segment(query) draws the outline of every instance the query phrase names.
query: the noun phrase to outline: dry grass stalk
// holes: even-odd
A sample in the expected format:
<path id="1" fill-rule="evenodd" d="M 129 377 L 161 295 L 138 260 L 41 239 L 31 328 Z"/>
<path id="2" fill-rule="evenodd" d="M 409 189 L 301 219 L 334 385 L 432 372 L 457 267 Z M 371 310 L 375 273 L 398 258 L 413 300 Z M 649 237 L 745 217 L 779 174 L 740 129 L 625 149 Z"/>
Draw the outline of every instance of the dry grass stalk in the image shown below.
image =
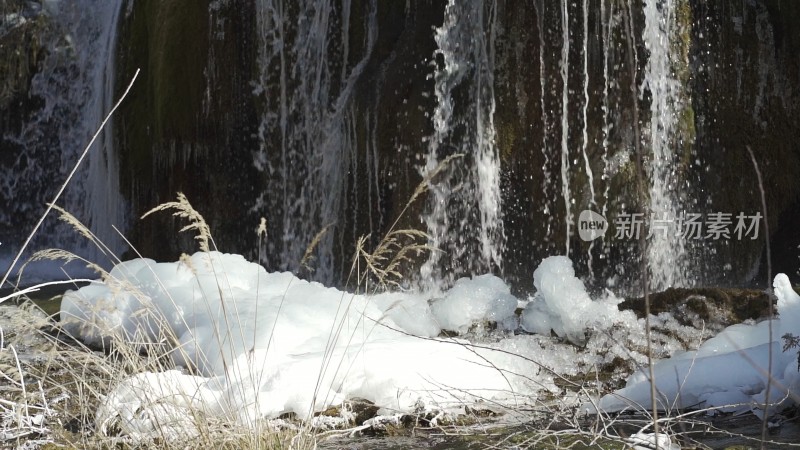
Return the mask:
<path id="1" fill-rule="evenodd" d="M 366 244 L 368 236 L 363 236 L 356 242 L 356 250 L 351 267 L 349 280 L 355 273 L 359 286 L 366 281 L 368 275 L 373 275 L 382 289 L 390 286 L 399 287 L 399 282 L 403 277 L 399 270 L 404 262 L 410 263 L 412 254 L 419 255 L 424 252 L 440 250 L 425 244 L 418 243 L 419 238 L 430 243 L 431 238 L 428 234 L 420 230 L 408 229 L 396 230 L 397 225 L 413 203 L 423 194 L 428 191 L 435 178 L 441 173 L 454 161 L 465 156 L 459 153 L 448 156 L 423 178 L 417 186 L 401 211 L 373 252 L 366 252 Z M 364 272 L 361 269 L 361 259 L 365 264 Z"/>
<path id="2" fill-rule="evenodd" d="M 88 228 L 73 215 L 58 205 L 52 204 L 50 206 L 60 214 L 59 219 L 71 226 L 80 234 L 100 247 L 99 240 Z"/>
<path id="3" fill-rule="evenodd" d="M 442 160 L 431 172 L 430 171 L 416 187 L 410 198 L 390 228 L 390 232 L 395 229 L 401 217 L 403 217 L 412 203 L 416 201 L 419 196 L 428 191 L 435 177 L 436 177 L 448 166 L 454 161 L 464 157 L 464 154 L 458 153 L 449 156 Z"/>
<path id="4" fill-rule="evenodd" d="M 332 223 L 325 226 L 317 233 L 315 235 L 307 247 L 302 258 L 301 257 L 300 266 L 305 269 L 310 273 L 314 271 L 311 265 L 315 259 L 313 253 L 321 241 L 323 236 L 325 235 L 333 224 Z"/>
<path id="5" fill-rule="evenodd" d="M 210 229 L 208 225 L 201 214 L 194 209 L 184 194 L 180 192 L 177 195 L 177 201 L 163 203 L 146 212 L 141 218 L 145 218 L 158 211 L 175 210 L 172 216 L 187 219 L 190 223 L 179 230 L 181 232 L 193 230 L 198 234 L 194 237 L 199 243 L 199 247 L 201 251 L 210 251 L 209 241 L 213 245 Z M 214 245 L 215 250 L 217 245 Z"/>

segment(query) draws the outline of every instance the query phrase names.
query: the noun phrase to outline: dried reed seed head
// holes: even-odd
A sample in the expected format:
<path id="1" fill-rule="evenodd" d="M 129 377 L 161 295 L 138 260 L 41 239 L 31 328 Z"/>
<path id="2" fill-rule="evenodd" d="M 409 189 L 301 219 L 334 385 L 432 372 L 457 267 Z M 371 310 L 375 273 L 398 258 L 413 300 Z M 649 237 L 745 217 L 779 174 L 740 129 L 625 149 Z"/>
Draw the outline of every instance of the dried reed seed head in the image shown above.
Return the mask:
<path id="1" fill-rule="evenodd" d="M 96 239 L 92 232 L 81 222 L 73 215 L 64 209 L 59 206 L 55 204 L 47 204 L 60 213 L 59 219 L 64 222 L 70 225 L 80 234 L 91 241 L 95 241 Z"/>
<path id="2" fill-rule="evenodd" d="M 30 257 L 26 263 L 31 262 L 42 260 L 62 260 L 65 262 L 69 262 L 78 259 L 83 259 L 71 252 L 65 250 L 59 249 L 44 249 L 36 252 Z"/>
<path id="3" fill-rule="evenodd" d="M 313 238 L 307 247 L 302 258 L 301 257 L 300 265 L 310 271 L 313 271 L 309 264 L 314 260 L 313 252 L 321 241 L 323 237 L 334 223 L 330 223 L 323 227 Z"/>
<path id="4" fill-rule="evenodd" d="M 266 218 L 262 217 L 261 217 L 259 226 L 257 228 L 256 232 L 258 236 L 261 236 L 266 237 L 267 233 L 267 225 Z"/>
<path id="5" fill-rule="evenodd" d="M 163 211 L 171 209 L 175 210 L 173 216 L 189 220 L 190 224 L 180 229 L 180 232 L 194 230 L 198 234 L 194 237 L 199 243 L 200 250 L 208 252 L 210 250 L 209 243 L 211 239 L 210 229 L 208 225 L 201 214 L 193 208 L 184 194 L 180 191 L 177 195 L 177 201 L 163 203 L 151 209 L 141 216 L 142 219 L 158 211 Z"/>
<path id="6" fill-rule="evenodd" d="M 179 262 L 183 264 L 195 275 L 197 275 L 197 272 L 192 261 L 191 256 L 185 253 L 182 253 L 179 259 Z"/>
<path id="7" fill-rule="evenodd" d="M 89 262 L 83 258 L 76 255 L 68 251 L 60 249 L 44 249 L 36 252 L 22 264 L 18 272 L 17 281 L 17 285 L 21 280 L 24 271 L 31 262 L 46 260 L 62 260 L 65 264 L 75 260 L 79 260 L 89 264 Z"/>
<path id="8" fill-rule="evenodd" d="M 419 230 L 408 229 L 394 230 L 387 233 L 372 253 L 367 252 L 365 248 L 368 235 L 360 237 L 356 246 L 357 260 L 363 260 L 365 267 L 363 275 L 371 274 L 381 287 L 385 288 L 389 286 L 400 287 L 399 280 L 404 279 L 403 275 L 399 270 L 401 264 L 411 261 L 411 254 L 420 254 L 425 251 L 433 250 L 429 245 L 418 243 L 419 240 L 429 240 L 429 235 Z M 359 283 L 366 281 L 366 276 L 358 276 Z"/>
<path id="9" fill-rule="evenodd" d="M 104 269 L 100 266 L 94 263 L 88 262 L 87 261 L 86 268 L 87 268 L 93 271 L 101 276 L 104 280 L 111 276 L 110 275 L 105 269 Z"/>
<path id="10" fill-rule="evenodd" d="M 417 197 L 428 190 L 433 179 L 447 167 L 453 160 L 464 157 L 463 153 L 457 153 L 447 157 L 443 160 L 430 172 L 429 172 L 417 186 L 408 203 L 412 203 Z"/>

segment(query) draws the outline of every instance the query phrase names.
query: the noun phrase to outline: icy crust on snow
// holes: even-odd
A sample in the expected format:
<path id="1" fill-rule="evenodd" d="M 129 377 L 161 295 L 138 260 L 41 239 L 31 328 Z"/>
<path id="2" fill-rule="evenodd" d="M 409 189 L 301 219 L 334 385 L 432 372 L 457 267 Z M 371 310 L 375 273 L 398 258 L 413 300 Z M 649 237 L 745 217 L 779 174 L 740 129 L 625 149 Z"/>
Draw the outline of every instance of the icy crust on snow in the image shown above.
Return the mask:
<path id="1" fill-rule="evenodd" d="M 656 382 L 658 407 L 663 410 L 675 410 L 689 408 L 708 408 L 710 412 L 738 412 L 751 411 L 760 416 L 764 414 L 768 377 L 772 378 L 769 397 L 768 415 L 800 402 L 800 378 L 797 349 L 782 351 L 781 337 L 788 333 L 797 336 L 800 332 L 800 299 L 785 274 L 777 274 L 773 284 L 778 301 L 777 308 L 780 318 L 772 321 L 772 331 L 770 340 L 770 322 L 733 325 L 702 344 L 698 350 L 683 353 L 655 363 L 654 376 Z M 649 378 L 644 369 L 630 376 L 625 387 L 600 399 L 598 407 L 608 413 L 628 409 L 652 409 Z M 770 373 L 770 356 L 773 364 Z"/>
<path id="2" fill-rule="evenodd" d="M 181 425 L 197 408 L 212 416 L 231 418 L 245 424 L 291 411 L 306 418 L 311 413 L 356 397 L 372 400 L 387 413 L 412 411 L 420 407 L 444 409 L 480 399 L 513 401 L 516 396 L 554 388 L 551 377 L 529 360 L 487 348 L 470 346 L 468 341 L 436 338 L 443 326 L 463 331 L 472 323 L 489 320 L 502 321 L 513 315 L 516 302 L 503 282 L 490 275 L 461 281 L 431 308 L 422 295 L 393 293 L 371 296 L 355 295 L 299 279 L 289 273 L 271 273 L 237 255 L 200 252 L 178 263 L 158 263 L 144 258 L 116 265 L 107 279 L 63 296 L 61 316 L 66 330 L 94 345 L 109 345 L 117 338 L 142 346 L 158 345 L 170 354 L 177 366 L 197 368 L 198 377 L 175 371 L 139 374 L 121 383 L 109 394 L 96 419 L 103 430 L 113 423 L 130 435 L 156 430 L 160 418 Z"/>

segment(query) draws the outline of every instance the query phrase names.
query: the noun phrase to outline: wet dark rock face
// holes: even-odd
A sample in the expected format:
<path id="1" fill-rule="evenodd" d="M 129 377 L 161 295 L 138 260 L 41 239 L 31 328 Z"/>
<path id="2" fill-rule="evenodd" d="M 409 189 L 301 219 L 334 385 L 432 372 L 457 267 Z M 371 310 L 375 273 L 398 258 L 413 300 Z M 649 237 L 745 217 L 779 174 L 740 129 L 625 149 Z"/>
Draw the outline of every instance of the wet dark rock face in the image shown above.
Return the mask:
<path id="1" fill-rule="evenodd" d="M 683 325 L 692 326 L 698 328 L 707 328 L 713 331 L 719 331 L 728 326 L 750 320 L 758 320 L 770 317 L 770 302 L 775 303 L 774 299 L 764 291 L 748 289 L 730 288 L 670 288 L 665 291 L 650 294 L 650 308 L 651 314 L 669 313 Z M 643 298 L 625 299 L 619 306 L 620 310 L 632 310 L 641 318 L 645 316 L 645 303 Z"/>
<path id="2" fill-rule="evenodd" d="M 4 179 L 0 186 L 0 218 L 0 236 L 8 236 L 15 227 L 34 222 L 27 216 L 29 205 L 18 201 L 20 196 L 39 197 L 45 188 L 42 184 L 27 178 L 34 174 L 40 164 L 56 164 L 61 156 L 43 151 L 33 155 L 22 151 L 20 142 L 16 138 L 43 104 L 43 100 L 30 94 L 33 77 L 43 69 L 42 63 L 46 54 L 57 49 L 49 48 L 50 36 L 54 33 L 52 25 L 48 18 L 41 12 L 41 8 L 31 2 L 10 0 L 0 5 L 0 81 L 0 148 L 0 173 Z M 12 226 L 12 217 L 16 223 Z"/>
<path id="3" fill-rule="evenodd" d="M 165 214 L 138 222 L 137 216 L 181 191 L 208 220 L 220 249 L 259 259 L 271 269 L 296 269 L 299 261 L 288 261 L 291 246 L 306 247 L 315 231 L 331 225 L 320 246 L 330 253 L 319 261 L 334 267 L 325 280 L 343 285 L 358 236 L 369 234 L 371 245 L 389 229 L 419 183 L 430 136 L 434 133 L 435 72 L 444 66 L 432 30 L 443 25 L 446 2 L 333 2 L 324 20 L 314 13 L 323 10 L 300 2 L 280 2 L 283 20 L 268 22 L 256 2 L 143 0 L 124 5 L 117 46 L 117 91 L 121 91 L 137 67 L 143 72 L 115 120 L 122 194 L 130 204 L 131 241 L 143 254 L 168 261 L 194 246 L 190 236 L 175 239 L 179 224 Z M 568 210 L 574 220 L 583 209 L 604 209 L 610 218 L 623 211 L 642 210 L 648 201 L 641 185 L 649 176 L 639 167 L 651 158 L 647 144 L 638 149 L 636 140 L 649 121 L 650 92 L 631 93 L 631 85 L 640 90 L 649 53 L 642 39 L 643 17 L 638 5 L 590 0 L 585 12 L 580 2 L 568 2 L 566 22 L 559 3 L 536 1 L 524 9 L 486 1 L 482 17 L 491 62 L 496 150 L 499 156 L 505 239 L 502 273 L 520 291 L 530 290 L 532 271 L 544 257 L 564 252 L 567 233 L 571 233 L 569 252 L 580 274 L 591 274 L 590 284 L 603 287 L 611 277 L 634 292 L 641 270 L 639 240 L 607 240 L 590 245 L 564 224 Z M 793 26 L 800 17 L 800 6 L 781 1 L 689 1 L 679 2 L 673 71 L 683 87 L 674 151 L 680 210 L 705 214 L 716 212 L 756 214 L 762 210 L 759 187 L 747 148 L 751 149 L 763 177 L 772 245 L 773 269 L 796 275 L 798 234 L 792 231 L 800 216 L 800 154 L 797 109 L 800 104 L 800 35 Z M 10 11 L 36 2 L 6 2 L 0 27 L 0 53 L 4 83 L 0 88 L 0 118 L 5 129 L 19 128 L 37 107 L 37 100 L 24 94 L 47 47 L 40 42 L 48 23 L 35 14 L 24 25 L 8 19 Z M 763 227 L 758 239 L 700 240 L 688 243 L 688 279 L 694 285 L 764 285 L 767 275 Z M 324 195 L 337 198 L 334 216 L 287 200 Z M 468 65 L 465 77 L 451 92 L 455 109 L 469 100 L 476 68 Z M 341 177 L 334 184 L 310 195 L 307 182 L 333 164 Z M 398 227 L 425 228 L 418 217 L 427 207 L 424 198 L 415 201 Z M 15 157 L 14 142 L 3 140 L 0 166 L 22 168 L 27 162 Z M 313 109 L 297 94 L 310 82 L 321 82 Z M 310 24 L 324 23 L 306 47 L 292 47 Z M 17 188 L 0 196 L 0 208 L 25 191 L 41 198 L 20 181 Z M 325 51 L 319 66 L 300 63 L 317 44 Z M 254 231 L 263 215 L 267 220 L 268 238 L 261 250 Z M 562 160 L 568 164 L 569 208 L 562 195 Z M 471 132 L 467 120 L 453 124 L 453 141 Z M 310 158 L 308 150 L 331 146 L 328 160 Z M 464 275 L 461 263 L 466 255 L 452 257 L 453 276 Z M 569 45 L 566 82 L 561 76 L 565 45 Z M 49 156 L 41 155 L 30 164 L 43 165 Z M 304 230 L 290 225 L 302 216 Z M 566 157 L 562 159 L 562 136 L 566 138 Z M 466 171 L 476 163 L 465 157 Z"/>

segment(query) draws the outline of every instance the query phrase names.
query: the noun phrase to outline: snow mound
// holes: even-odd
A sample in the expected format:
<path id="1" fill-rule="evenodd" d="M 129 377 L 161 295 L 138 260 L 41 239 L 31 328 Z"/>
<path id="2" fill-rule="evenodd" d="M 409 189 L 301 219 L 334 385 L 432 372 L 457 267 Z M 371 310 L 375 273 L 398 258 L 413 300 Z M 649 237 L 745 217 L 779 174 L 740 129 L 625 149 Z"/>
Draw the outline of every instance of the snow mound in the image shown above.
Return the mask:
<path id="1" fill-rule="evenodd" d="M 459 279 L 443 298 L 433 302 L 432 311 L 442 329 L 464 333 L 474 324 L 486 321 L 493 321 L 502 324 L 513 316 L 518 303 L 517 299 L 511 295 L 509 287 L 499 278 L 491 274 L 485 274 L 471 279 L 465 278 Z M 466 303 L 464 299 L 470 299 Z"/>
<path id="2" fill-rule="evenodd" d="M 571 260 L 564 256 L 554 256 L 544 259 L 534 273 L 534 282 L 537 292 L 523 312 L 521 323 L 523 330 L 539 334 L 549 335 L 551 330 L 561 337 L 579 345 L 586 340 L 585 329 L 604 330 L 619 322 L 629 319 L 630 313 L 626 314 L 620 312 L 617 306 L 620 300 L 612 296 L 606 299 L 593 301 L 588 294 L 582 281 L 576 277 Z"/>
<path id="3" fill-rule="evenodd" d="M 786 274 L 777 274 L 774 285 L 780 319 L 772 320 L 772 334 L 770 339 L 769 321 L 753 324 L 740 324 L 729 327 L 713 338 L 707 341 L 696 351 L 688 352 L 657 362 L 654 367 L 658 408 L 664 410 L 695 408 L 709 408 L 713 411 L 738 412 L 753 411 L 756 415 L 771 414 L 800 401 L 800 379 L 797 350 L 782 351 L 781 337 L 786 334 L 800 335 L 800 297 L 794 291 Z M 645 370 L 630 375 L 625 387 L 600 399 L 599 408 L 607 413 L 630 409 L 652 409 L 649 378 Z M 769 409 L 764 411 L 768 378 L 772 378 L 769 396 Z M 773 366 L 770 372 L 770 358 Z"/>
<path id="4" fill-rule="evenodd" d="M 292 412 L 303 418 L 352 397 L 375 401 L 384 413 L 407 412 L 422 408 L 444 410 L 482 399 L 511 403 L 523 396 L 554 387 L 548 374 L 541 375 L 535 362 L 461 340 L 436 338 L 442 327 L 463 331 L 477 321 L 505 319 L 513 315 L 517 302 L 503 282 L 492 275 L 462 280 L 431 308 L 426 298 L 418 294 L 394 293 L 371 296 L 356 295 L 297 278 L 289 273 L 270 273 L 240 256 L 215 252 L 199 252 L 176 263 L 160 263 L 142 258 L 117 265 L 105 280 L 64 295 L 61 313 L 64 329 L 92 344 L 107 346 L 124 340 L 145 349 L 153 345 L 170 354 L 177 367 L 191 368 L 195 376 L 174 370 L 157 373 L 141 373 L 121 382 L 108 395 L 96 418 L 99 431 L 114 428 L 134 436 L 192 433 L 192 411 L 203 411 L 203 415 L 231 419 L 243 424 Z"/>
<path id="5" fill-rule="evenodd" d="M 213 421 L 247 426 L 291 412 L 306 420 L 316 412 L 358 397 L 378 405 L 380 415 L 426 411 L 457 412 L 475 401 L 514 408 L 534 402 L 542 392 L 559 393 L 553 377 L 574 375 L 621 358 L 635 358 L 640 364 L 645 356 L 630 350 L 644 345 L 644 326 L 631 312 L 618 312 L 616 296 L 592 300 L 566 257 L 546 258 L 533 275 L 537 292 L 524 309 L 521 326 L 540 335 L 494 334 L 488 344 L 438 337 L 442 330 L 464 332 L 491 320 L 503 331 L 518 328 L 515 310 L 520 303 L 502 280 L 490 274 L 457 281 L 453 288 L 430 300 L 430 294 L 398 292 L 359 296 L 300 279 L 289 273 L 271 273 L 237 255 L 202 251 L 173 263 L 159 263 L 146 258 L 118 264 L 105 279 L 63 296 L 61 317 L 64 329 L 88 343 L 99 346 L 128 345 L 151 354 L 169 355 L 174 364 L 156 372 L 141 372 L 118 382 L 103 400 L 95 419 L 99 433 L 120 433 L 139 441 L 154 438 L 180 439 L 203 433 L 202 424 Z M 658 364 L 657 373 L 667 400 L 681 408 L 695 404 L 722 405 L 732 399 L 756 401 L 765 377 L 756 369 L 747 370 L 726 339 L 748 343 L 747 358 L 758 366 L 764 365 L 764 325 L 731 327 L 693 354 L 685 354 Z M 605 410 L 620 410 L 634 404 L 645 405 L 650 393 L 643 374 L 633 374 L 626 388 L 599 401 Z M 793 386 L 797 378 L 792 355 L 782 354 L 774 342 L 775 376 Z M 800 297 L 791 297 L 788 279 L 778 278 L 781 316 L 790 317 L 800 306 Z M 668 355 L 682 348 L 665 337 L 658 351 Z M 662 327 L 679 331 L 669 320 L 663 319 Z M 701 358 L 718 361 L 712 364 L 698 363 Z M 738 370 L 720 369 L 738 363 Z M 563 339 L 551 338 L 553 330 Z M 582 343 L 580 348 L 563 342 Z"/>

